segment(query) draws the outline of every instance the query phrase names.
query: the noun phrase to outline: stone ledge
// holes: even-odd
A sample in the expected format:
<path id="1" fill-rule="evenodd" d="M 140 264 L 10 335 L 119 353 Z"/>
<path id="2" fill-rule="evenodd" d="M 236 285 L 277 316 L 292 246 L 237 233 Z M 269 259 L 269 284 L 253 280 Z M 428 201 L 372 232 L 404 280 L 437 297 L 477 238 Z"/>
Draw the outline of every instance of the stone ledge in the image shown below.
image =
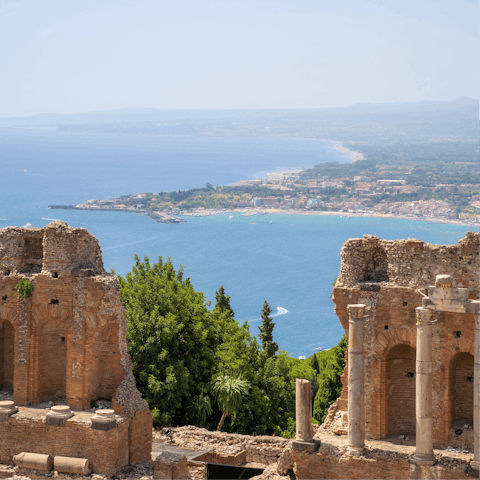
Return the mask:
<path id="1" fill-rule="evenodd" d="M 294 440 L 293 442 L 292 440 L 292 449 L 294 450 L 312 453 L 316 451 L 320 445 L 321 444 L 320 440 L 314 440 L 311 442 L 306 442 Z"/>

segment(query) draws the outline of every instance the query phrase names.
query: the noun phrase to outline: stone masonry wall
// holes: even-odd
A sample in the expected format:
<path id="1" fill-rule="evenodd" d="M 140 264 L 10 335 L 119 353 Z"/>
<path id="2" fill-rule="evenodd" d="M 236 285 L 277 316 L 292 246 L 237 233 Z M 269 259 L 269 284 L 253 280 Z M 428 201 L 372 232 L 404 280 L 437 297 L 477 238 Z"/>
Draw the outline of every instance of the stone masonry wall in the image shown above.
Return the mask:
<path id="1" fill-rule="evenodd" d="M 416 326 L 415 308 L 421 306 L 423 289 L 435 283 L 436 274 L 447 274 L 453 277 L 458 287 L 469 288 L 469 299 L 478 299 L 479 277 L 479 237 L 477 233 L 468 232 L 456 245 L 437 246 L 414 240 L 384 241 L 372 236 L 347 241 L 342 248 L 341 272 L 333 291 L 333 299 L 336 313 L 348 336 L 347 304 L 365 304 L 367 308 L 364 329 L 365 372 L 365 413 L 367 438 L 379 439 L 388 436 L 414 433 L 415 378 L 410 375 L 415 372 Z M 474 314 L 445 313 L 433 312 L 433 385 L 434 445 L 441 446 L 466 444 L 462 436 L 470 436 L 468 430 L 457 436 L 448 434 L 455 420 L 455 393 L 459 388 L 465 401 L 463 414 L 467 420 L 473 417 L 473 408 L 470 399 L 473 394 L 473 382 L 468 380 L 464 364 L 455 359 L 459 353 L 473 356 L 474 338 Z M 345 388 L 322 428 L 330 432 L 336 419 L 347 410 L 347 392 Z M 345 386 L 348 381 L 348 370 L 346 365 L 342 381 Z M 453 377 L 459 382 L 458 386 L 451 381 Z"/>
<path id="2" fill-rule="evenodd" d="M 126 339 L 126 321 L 125 310 L 120 300 L 120 286 L 117 277 L 104 271 L 99 242 L 84 229 L 71 227 L 61 222 L 53 222 L 42 229 L 9 227 L 0 230 L 0 389 L 11 392 L 16 405 L 34 405 L 40 402 L 64 399 L 73 410 L 82 410 L 90 407 L 91 402 L 101 398 L 111 399 L 116 412 L 128 418 L 127 436 L 136 444 L 128 449 L 134 461 L 150 459 L 152 418 L 147 404 L 141 396 L 136 387 Z M 24 299 L 17 295 L 16 286 L 21 278 L 29 279 L 33 286 L 32 294 Z"/>
<path id="3" fill-rule="evenodd" d="M 478 298 L 478 274 L 480 267 L 480 261 L 478 252 L 479 240 L 478 233 L 467 232 L 465 237 L 459 240 L 457 245 L 433 245 L 415 239 L 389 241 L 380 239 L 366 234 L 363 239 L 349 239 L 343 246 L 341 250 L 341 260 L 340 274 L 336 282 L 336 287 L 353 287 L 362 283 L 371 282 L 416 288 L 435 284 L 435 278 L 437 274 L 447 274 L 452 276 L 457 283 L 458 287 L 469 288 L 472 294 Z"/>
<path id="4" fill-rule="evenodd" d="M 468 461 L 452 458 L 448 459 L 439 457 L 436 465 L 430 467 L 417 464 L 411 461 L 411 455 L 393 451 L 371 449 L 367 448 L 361 455 L 354 455 L 347 453 L 345 448 L 340 448 L 327 443 L 321 445 L 318 451 L 313 454 L 309 454 L 288 449 L 283 454 L 276 468 L 277 474 L 286 475 L 290 469 L 294 474 L 296 478 L 305 479 L 317 479 L 321 478 L 336 479 L 433 479 L 464 479 L 471 478 L 476 472 L 471 470 Z"/>
<path id="5" fill-rule="evenodd" d="M 88 458 L 90 467 L 94 473 L 111 474 L 128 463 L 128 435 L 129 423 L 125 417 L 117 419 L 117 428 L 106 431 L 94 430 L 90 427 L 89 418 L 92 414 L 75 416 L 65 422 L 65 426 L 51 426 L 46 424 L 45 415 L 28 415 L 22 409 L 16 414 L 12 415 L 6 423 L 0 423 L 0 463 L 11 464 L 13 456 L 23 451 L 35 453 L 83 458 Z"/>

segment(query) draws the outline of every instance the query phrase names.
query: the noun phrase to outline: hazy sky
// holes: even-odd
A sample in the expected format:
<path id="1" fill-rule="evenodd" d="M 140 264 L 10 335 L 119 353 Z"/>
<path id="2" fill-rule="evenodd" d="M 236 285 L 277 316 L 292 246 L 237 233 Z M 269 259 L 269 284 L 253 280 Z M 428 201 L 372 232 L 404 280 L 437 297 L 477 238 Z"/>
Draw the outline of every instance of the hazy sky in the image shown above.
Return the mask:
<path id="1" fill-rule="evenodd" d="M 479 9 L 477 0 L 0 0 L 0 117 L 48 113 L 76 113 L 133 107 L 170 109 L 291 108 L 315 108 L 345 106 L 360 102 L 385 102 L 431 100 L 451 100 L 461 96 L 479 97 Z"/>

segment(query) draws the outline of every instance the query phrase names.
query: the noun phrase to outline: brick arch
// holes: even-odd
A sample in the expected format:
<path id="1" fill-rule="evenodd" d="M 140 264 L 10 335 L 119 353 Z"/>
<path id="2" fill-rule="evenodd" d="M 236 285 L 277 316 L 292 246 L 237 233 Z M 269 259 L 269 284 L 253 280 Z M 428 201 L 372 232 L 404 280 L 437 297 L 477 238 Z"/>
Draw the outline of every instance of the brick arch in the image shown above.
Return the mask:
<path id="1" fill-rule="evenodd" d="M 378 336 L 377 340 L 374 344 L 372 353 L 376 361 L 380 382 L 379 383 L 379 400 L 375 407 L 376 411 L 377 421 L 372 433 L 373 437 L 378 439 L 386 437 L 389 430 L 387 422 L 387 355 L 393 348 L 399 345 L 406 345 L 416 350 L 416 331 L 405 329 L 394 329 L 390 330 L 385 330 Z"/>
<path id="2" fill-rule="evenodd" d="M 101 329 L 110 323 L 114 323 L 114 315 L 91 314 L 85 317 L 86 324 L 87 328 L 94 331 L 98 329 Z"/>
<path id="3" fill-rule="evenodd" d="M 444 414 L 447 420 L 445 423 L 445 428 L 443 432 L 445 442 L 447 442 L 449 437 L 449 430 L 457 419 L 456 402 L 460 401 L 465 412 L 459 416 L 468 419 L 473 420 L 473 383 L 469 385 L 458 385 L 458 381 L 459 369 L 456 361 L 460 356 L 471 355 L 471 363 L 470 367 L 472 376 L 474 367 L 474 341 L 464 338 L 454 338 L 451 342 L 443 347 L 440 353 L 440 360 L 445 367 L 445 383 L 447 387 L 448 394 L 445 406 Z"/>
<path id="4" fill-rule="evenodd" d="M 70 319 L 70 312 L 63 307 L 49 304 L 43 306 L 37 307 L 33 312 L 33 320 L 32 324 L 34 331 L 38 331 L 41 326 L 49 321 L 54 318 L 63 323 L 67 323 Z"/>
<path id="5" fill-rule="evenodd" d="M 3 320 L 7 320 L 16 328 L 18 325 L 16 310 L 13 308 L 5 306 L 0 306 L 0 321 Z"/>
<path id="6" fill-rule="evenodd" d="M 450 343 L 444 344 L 442 349 L 440 350 L 438 360 L 444 365 L 449 365 L 454 356 L 459 353 L 468 353 L 474 356 L 474 339 L 465 338 L 461 337 L 462 338 L 453 338 Z"/>
<path id="7" fill-rule="evenodd" d="M 373 350 L 376 357 L 380 359 L 385 359 L 389 351 L 394 347 L 401 344 L 405 344 L 410 346 L 416 350 L 416 331 L 404 329 L 393 329 L 391 330 L 383 331 L 375 343 Z"/>

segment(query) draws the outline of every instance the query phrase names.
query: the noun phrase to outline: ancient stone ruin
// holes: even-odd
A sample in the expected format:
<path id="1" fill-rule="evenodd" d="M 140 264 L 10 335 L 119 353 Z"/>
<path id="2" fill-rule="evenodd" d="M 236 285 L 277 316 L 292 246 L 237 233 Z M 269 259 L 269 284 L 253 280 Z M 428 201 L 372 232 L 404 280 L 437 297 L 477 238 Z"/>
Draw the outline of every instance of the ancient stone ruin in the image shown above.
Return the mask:
<path id="1" fill-rule="evenodd" d="M 341 251 L 341 270 L 333 292 L 336 312 L 348 336 L 349 343 L 347 365 L 342 381 L 344 387 L 340 398 L 331 408 L 322 429 L 337 434 L 347 434 L 352 448 L 363 449 L 365 440 L 415 436 L 416 441 L 415 462 L 427 464 L 435 464 L 434 448 L 474 449 L 475 457 L 472 466 L 478 470 L 479 451 L 478 446 L 478 366 L 480 309 L 479 294 L 480 261 L 479 256 L 479 234 L 469 232 L 456 245 L 436 246 L 416 240 L 384 241 L 372 236 L 347 241 Z"/>
<path id="2" fill-rule="evenodd" d="M 0 463 L 12 464 L 12 458 L 23 452 L 58 457 L 87 458 L 91 471 L 110 474 L 121 467 L 150 460 L 152 437 L 152 414 L 136 388 L 126 341 L 126 323 L 125 310 L 120 300 L 120 287 L 116 276 L 105 273 L 98 241 L 83 228 L 72 228 L 61 222 L 54 222 L 43 228 L 3 228 L 0 232 Z M 28 279 L 34 288 L 25 298 L 16 291 L 20 279 Z"/>
<path id="3" fill-rule="evenodd" d="M 125 466 L 152 460 L 154 478 L 209 478 L 213 468 L 225 468 L 229 478 L 238 478 L 246 472 L 260 472 L 256 479 L 326 478 L 337 479 L 355 478 L 414 479 L 479 478 L 479 414 L 480 282 L 479 234 L 470 232 L 455 245 L 435 246 L 416 240 L 384 241 L 372 236 L 347 241 L 342 248 L 340 273 L 333 291 L 334 307 L 348 338 L 347 363 L 342 377 L 343 391 L 321 426 L 312 425 L 311 384 L 297 378 L 297 435 L 294 441 L 271 436 L 253 437 L 208 431 L 192 426 L 164 428 L 152 434 L 152 416 L 136 388 L 127 350 L 125 312 L 119 300 L 119 285 L 115 276 L 104 273 L 98 242 L 83 229 L 73 229 L 58 221 L 42 229 L 6 228 L 0 232 L 0 463 L 71 473 L 103 472 L 109 475 Z M 25 298 L 15 296 L 15 289 L 22 278 L 31 280 L 34 292 Z M 94 409 L 89 406 L 101 402 L 112 408 Z"/>

